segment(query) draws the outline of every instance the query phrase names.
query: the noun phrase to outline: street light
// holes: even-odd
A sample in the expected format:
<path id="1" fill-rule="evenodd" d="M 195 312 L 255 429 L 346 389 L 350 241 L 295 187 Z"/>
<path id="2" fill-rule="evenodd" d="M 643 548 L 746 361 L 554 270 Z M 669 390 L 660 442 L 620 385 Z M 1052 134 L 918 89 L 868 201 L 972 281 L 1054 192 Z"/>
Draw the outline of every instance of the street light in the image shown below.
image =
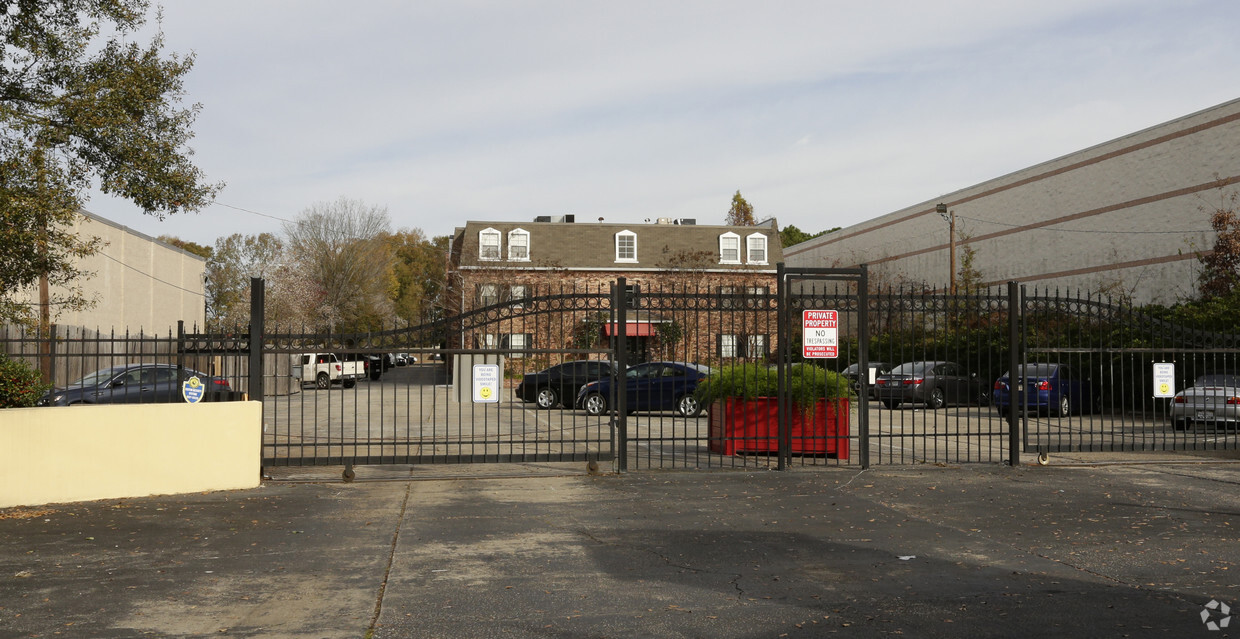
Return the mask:
<path id="1" fill-rule="evenodd" d="M 947 206 L 943 203 L 938 203 L 935 208 L 942 218 L 949 223 L 949 291 L 951 295 L 956 295 L 956 284 L 955 279 L 956 275 L 955 226 L 954 211 L 949 212 Z"/>

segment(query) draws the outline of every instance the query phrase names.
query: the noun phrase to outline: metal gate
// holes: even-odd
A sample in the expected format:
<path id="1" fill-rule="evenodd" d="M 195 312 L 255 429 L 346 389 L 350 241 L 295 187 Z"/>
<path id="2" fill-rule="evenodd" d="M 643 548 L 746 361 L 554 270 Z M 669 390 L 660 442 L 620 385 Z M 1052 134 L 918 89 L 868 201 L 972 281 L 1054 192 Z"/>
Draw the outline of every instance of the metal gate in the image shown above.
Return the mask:
<path id="1" fill-rule="evenodd" d="M 360 334 L 326 334 L 275 330 L 261 336 L 265 388 L 272 389 L 281 374 L 292 379 L 287 394 L 264 393 L 263 466 L 343 465 L 348 478 L 354 465 L 608 461 L 616 457 L 611 415 L 592 416 L 573 408 L 574 397 L 557 397 L 550 406 L 540 405 L 537 389 L 522 386 L 526 374 L 577 361 L 615 361 L 613 349 L 590 339 L 576 339 L 582 326 L 599 326 L 598 317 L 608 317 L 612 307 L 611 291 L 556 289 L 504 300 L 458 315 L 417 326 Z M 273 370 L 269 365 L 272 360 L 289 364 Z"/>

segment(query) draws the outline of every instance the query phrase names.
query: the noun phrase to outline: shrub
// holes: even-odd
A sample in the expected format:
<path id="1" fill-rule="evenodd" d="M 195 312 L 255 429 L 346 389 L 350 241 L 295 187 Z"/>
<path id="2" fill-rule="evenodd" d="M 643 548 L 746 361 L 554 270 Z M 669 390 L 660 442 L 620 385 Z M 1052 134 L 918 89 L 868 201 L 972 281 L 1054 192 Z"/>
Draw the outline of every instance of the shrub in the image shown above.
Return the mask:
<path id="1" fill-rule="evenodd" d="M 39 398 L 51 387 L 41 382 L 41 376 L 39 372 L 33 369 L 23 361 L 11 359 L 4 355 L 0 355 L 0 408 L 25 407 L 33 407 Z"/>
<path id="2" fill-rule="evenodd" d="M 708 378 L 699 383 L 695 394 L 703 405 L 708 405 L 717 399 L 728 397 L 748 399 L 759 397 L 776 397 L 778 393 L 778 369 L 751 363 L 716 368 Z M 787 390 L 794 404 L 806 406 L 821 398 L 835 399 L 851 397 L 852 393 L 847 379 L 837 373 L 807 364 L 793 364 L 788 367 Z"/>

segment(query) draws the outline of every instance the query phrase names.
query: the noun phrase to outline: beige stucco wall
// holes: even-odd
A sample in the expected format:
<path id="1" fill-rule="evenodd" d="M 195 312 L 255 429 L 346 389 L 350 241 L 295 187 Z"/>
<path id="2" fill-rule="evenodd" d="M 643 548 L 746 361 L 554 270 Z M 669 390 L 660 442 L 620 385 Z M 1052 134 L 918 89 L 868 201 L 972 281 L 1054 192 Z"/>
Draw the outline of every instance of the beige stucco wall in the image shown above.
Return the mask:
<path id="1" fill-rule="evenodd" d="M 54 319 L 56 324 L 96 329 L 164 334 L 176 330 L 177 320 L 184 320 L 187 331 L 204 325 L 204 291 L 205 259 L 84 211 L 74 229 L 78 234 L 101 238 L 106 244 L 98 254 L 80 260 L 80 267 L 95 274 L 81 283 L 88 298 L 95 299 L 96 305 L 88 310 L 64 312 Z M 38 302 L 38 292 L 35 288 L 23 292 L 30 303 Z"/>
<path id="2" fill-rule="evenodd" d="M 0 409 L 0 507 L 258 487 L 261 470 L 262 423 L 260 402 L 229 402 L 200 404 L 118 405 Z"/>
<path id="3" fill-rule="evenodd" d="M 949 262 L 948 225 L 934 209 L 942 201 L 956 215 L 958 236 L 969 236 L 957 249 L 958 264 L 966 247 L 975 252 L 975 265 L 986 284 L 997 284 L 1016 279 L 1033 287 L 1130 294 L 1135 300 L 1169 303 L 1193 294 L 1198 265 L 1194 252 L 1212 247 L 1209 214 L 1219 200 L 1218 180 L 1227 185 L 1222 194 L 1236 193 L 1240 182 L 1240 102 L 1233 101 L 977 185 L 938 197 L 783 250 L 787 265 L 799 267 L 870 265 L 872 279 L 887 284 L 923 282 L 938 288 L 948 282 Z"/>

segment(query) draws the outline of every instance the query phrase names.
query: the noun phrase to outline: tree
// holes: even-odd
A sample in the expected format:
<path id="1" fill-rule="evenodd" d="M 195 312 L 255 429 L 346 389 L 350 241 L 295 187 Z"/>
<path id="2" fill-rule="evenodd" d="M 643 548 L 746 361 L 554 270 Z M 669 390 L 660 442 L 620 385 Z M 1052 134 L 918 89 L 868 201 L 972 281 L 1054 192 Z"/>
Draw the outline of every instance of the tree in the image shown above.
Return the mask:
<path id="1" fill-rule="evenodd" d="M 733 197 L 732 204 L 725 221 L 727 225 L 738 226 L 752 226 L 756 225 L 753 213 L 753 208 L 745 199 L 738 190 Z"/>
<path id="2" fill-rule="evenodd" d="M 212 256 L 212 247 L 203 245 L 190 241 L 182 240 L 174 236 L 165 235 L 161 235 L 156 238 L 162 242 L 174 246 L 192 254 L 208 259 Z"/>
<path id="3" fill-rule="evenodd" d="M 1198 288 L 1202 299 L 1228 297 L 1237 287 L 1240 282 L 1240 219 L 1235 210 L 1237 201 L 1240 196 L 1236 191 L 1226 192 L 1226 183 L 1220 180 L 1218 188 L 1219 200 L 1216 205 L 1202 206 L 1201 210 L 1209 212 L 1211 226 L 1216 235 L 1213 251 L 1196 253 L 1203 268 L 1198 279 Z"/>
<path id="4" fill-rule="evenodd" d="M 284 244 L 279 237 L 269 233 L 256 235 L 235 234 L 217 239 L 215 246 L 207 263 L 207 277 L 205 287 L 209 320 L 219 327 L 231 329 L 245 326 L 249 322 L 250 288 L 250 279 L 256 277 L 270 279 L 284 260 Z M 268 286 L 268 305 L 281 294 L 278 287 Z M 277 312 L 275 317 L 266 318 L 276 323 L 283 319 Z"/>
<path id="5" fill-rule="evenodd" d="M 285 226 L 291 264 L 315 285 L 317 293 L 314 299 L 306 299 L 306 304 L 315 310 L 314 321 L 322 328 L 336 332 L 357 332 L 379 329 L 393 314 L 391 297 L 397 286 L 392 269 L 391 251 L 387 239 L 390 223 L 386 208 L 343 197 L 334 202 L 314 204 Z"/>
<path id="6" fill-rule="evenodd" d="M 394 260 L 394 274 L 396 286 L 392 300 L 396 316 L 412 326 L 441 317 L 443 313 L 443 297 L 446 287 L 446 259 L 450 236 L 440 236 L 428 241 L 420 229 L 399 231 L 387 237 Z"/>
<path id="7" fill-rule="evenodd" d="M 812 234 L 803 231 L 794 225 L 789 225 L 780 230 L 781 245 L 786 248 L 841 229 L 838 226 L 831 229 Z"/>
<path id="8" fill-rule="evenodd" d="M 81 308 L 91 303 L 73 283 L 89 274 L 75 267 L 77 260 L 100 249 L 98 241 L 79 237 L 72 228 L 92 181 L 105 193 L 128 199 L 158 218 L 207 206 L 222 185 L 205 183 L 203 174 L 191 161 L 192 152 L 187 146 L 199 106 L 182 107 L 183 80 L 193 65 L 193 56 L 164 55 L 162 33 L 145 45 L 133 41 L 144 20 L 148 0 L 62 0 L 58 2 L 4 1 L 0 30 L 0 186 L 0 212 L 4 222 L 0 242 L 0 321 L 31 321 L 30 308 L 17 302 L 17 295 L 46 276 L 49 284 L 67 287 L 55 303 L 60 308 Z"/>

